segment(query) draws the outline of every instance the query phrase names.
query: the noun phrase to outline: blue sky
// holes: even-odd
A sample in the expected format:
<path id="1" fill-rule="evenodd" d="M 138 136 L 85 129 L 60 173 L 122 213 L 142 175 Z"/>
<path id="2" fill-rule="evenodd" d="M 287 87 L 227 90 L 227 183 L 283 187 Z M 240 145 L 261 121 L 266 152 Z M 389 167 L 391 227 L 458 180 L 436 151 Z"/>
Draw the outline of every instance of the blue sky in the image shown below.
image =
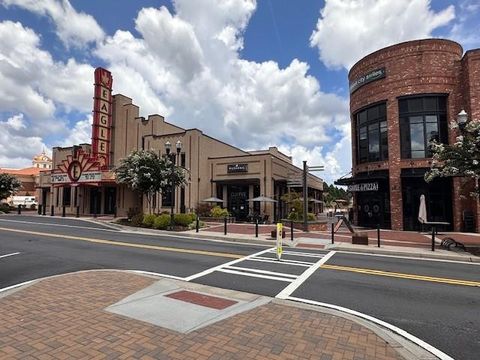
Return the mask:
<path id="1" fill-rule="evenodd" d="M 187 128 L 197 127 L 209 134 L 246 149 L 255 149 L 276 146 L 293 157 L 298 165 L 304 160 L 327 167 L 323 177 L 329 182 L 350 171 L 351 161 L 347 82 L 348 69 L 363 56 L 380 48 L 402 41 L 428 37 L 445 37 L 460 42 L 465 50 L 480 47 L 480 39 L 477 33 L 480 10 L 480 0 L 398 0 L 332 0 L 326 1 L 257 0 L 197 0 L 155 1 L 105 0 L 101 1 L 67 0 L 0 0 L 0 143 L 0 167 L 27 167 L 31 158 L 44 147 L 65 146 L 89 141 L 90 130 L 93 69 L 101 65 L 111 70 L 114 77 L 114 91 L 130 96 L 141 109 L 141 116 L 159 112 L 170 121 Z"/>

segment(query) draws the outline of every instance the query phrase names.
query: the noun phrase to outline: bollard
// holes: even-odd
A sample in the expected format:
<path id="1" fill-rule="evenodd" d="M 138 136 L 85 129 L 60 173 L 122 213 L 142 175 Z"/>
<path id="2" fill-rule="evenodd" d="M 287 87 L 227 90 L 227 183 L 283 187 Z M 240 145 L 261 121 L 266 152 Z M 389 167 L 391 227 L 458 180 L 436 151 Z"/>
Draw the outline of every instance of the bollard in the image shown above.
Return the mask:
<path id="1" fill-rule="evenodd" d="M 64 204 L 62 207 L 62 217 L 65 217 L 66 215 L 66 208 Z"/>
<path id="2" fill-rule="evenodd" d="M 42 215 L 45 216 L 46 214 L 46 207 L 48 206 L 44 205 L 43 204 L 42 211 Z"/>
<path id="3" fill-rule="evenodd" d="M 381 225 L 377 224 L 377 247 L 380 247 L 380 226 Z"/>
<path id="4" fill-rule="evenodd" d="M 196 218 L 196 233 L 200 232 L 199 231 L 199 217 L 197 213 Z"/>
<path id="5" fill-rule="evenodd" d="M 118 207 L 114 206 L 113 211 L 113 217 L 116 218 L 117 216 L 117 208 Z"/>
<path id="6" fill-rule="evenodd" d="M 258 218 L 256 218 L 255 221 L 255 237 L 259 238 L 258 237 Z"/>
<path id="7" fill-rule="evenodd" d="M 435 227 L 436 226 L 432 225 L 432 236 L 431 251 L 435 251 Z"/>
<path id="8" fill-rule="evenodd" d="M 334 244 L 334 225 L 332 222 L 331 227 L 331 243 Z"/>
<path id="9" fill-rule="evenodd" d="M 97 216 L 97 207 L 96 200 L 93 205 L 93 217 L 96 218 Z"/>
<path id="10" fill-rule="evenodd" d="M 50 216 L 54 216 L 54 205 L 51 206 L 51 211 Z"/>
<path id="11" fill-rule="evenodd" d="M 42 211 L 42 206 L 40 203 L 38 206 L 37 212 L 38 210 L 38 215 L 41 215 Z"/>
<path id="12" fill-rule="evenodd" d="M 292 243 L 294 240 L 293 224 L 293 220 L 291 220 L 290 223 L 290 229 L 291 227 L 290 236 Z"/>
<path id="13" fill-rule="evenodd" d="M 227 217 L 225 217 L 224 220 L 224 235 L 227 235 Z"/>
<path id="14" fill-rule="evenodd" d="M 18 205 L 17 211 L 18 215 L 21 215 L 21 205 Z"/>
<path id="15" fill-rule="evenodd" d="M 80 212 L 80 206 L 77 205 L 76 208 L 76 217 L 79 218 Z"/>

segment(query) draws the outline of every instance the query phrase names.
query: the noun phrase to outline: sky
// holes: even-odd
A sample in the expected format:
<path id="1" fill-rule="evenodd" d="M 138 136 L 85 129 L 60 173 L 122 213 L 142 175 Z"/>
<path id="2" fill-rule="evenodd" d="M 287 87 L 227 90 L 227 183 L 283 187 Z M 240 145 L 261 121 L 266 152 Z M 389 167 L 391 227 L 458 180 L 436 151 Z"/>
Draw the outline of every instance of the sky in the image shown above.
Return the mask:
<path id="1" fill-rule="evenodd" d="M 326 0 L 170 0 L 0 0 L 0 167 L 30 167 L 32 157 L 45 149 L 50 153 L 52 147 L 90 142 L 94 68 L 102 66 L 113 73 L 113 91 L 131 97 L 140 108 L 140 115 L 161 114 L 170 122 L 186 128 L 199 128 L 207 134 L 247 150 L 264 149 L 274 145 L 292 157 L 296 166 L 307 160 L 310 165 L 325 165 L 325 172 L 317 174 L 330 183 L 351 171 L 351 143 L 347 73 L 354 63 L 375 50 L 403 41 L 432 37 L 447 38 L 458 42 L 467 50 L 480 47 L 480 0 Z"/>

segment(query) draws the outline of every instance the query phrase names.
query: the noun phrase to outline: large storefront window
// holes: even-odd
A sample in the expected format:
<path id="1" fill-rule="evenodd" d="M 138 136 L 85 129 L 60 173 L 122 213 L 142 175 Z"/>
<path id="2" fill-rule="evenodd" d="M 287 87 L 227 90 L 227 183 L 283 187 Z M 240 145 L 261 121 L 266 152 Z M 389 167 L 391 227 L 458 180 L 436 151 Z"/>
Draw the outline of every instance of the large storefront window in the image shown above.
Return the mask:
<path id="1" fill-rule="evenodd" d="M 386 160 L 388 159 L 388 141 L 387 132 L 386 109 L 385 103 L 373 106 L 361 111 L 356 114 L 357 142 L 357 162 L 362 163 Z"/>
<path id="2" fill-rule="evenodd" d="M 401 154 L 402 158 L 427 158 L 432 156 L 429 147 L 430 141 L 435 140 L 444 143 L 448 143 L 448 132 L 446 114 L 446 96 L 424 96 L 422 97 L 411 97 L 399 100 L 400 134 L 401 132 Z"/>

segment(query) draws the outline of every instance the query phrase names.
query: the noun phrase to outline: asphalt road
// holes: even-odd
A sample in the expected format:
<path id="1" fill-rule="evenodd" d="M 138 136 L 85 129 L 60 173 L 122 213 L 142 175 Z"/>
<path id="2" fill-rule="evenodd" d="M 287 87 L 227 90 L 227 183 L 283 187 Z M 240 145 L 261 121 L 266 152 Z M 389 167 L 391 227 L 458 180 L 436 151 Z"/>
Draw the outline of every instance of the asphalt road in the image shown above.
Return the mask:
<path id="1" fill-rule="evenodd" d="M 86 269 L 125 269 L 149 271 L 183 278 L 199 283 L 271 296 L 276 296 L 289 285 L 298 283 L 291 295 L 300 298 L 338 305 L 370 315 L 399 327 L 434 346 L 456 359 L 477 359 L 480 352 L 480 287 L 474 285 L 480 282 L 480 265 L 342 253 L 336 253 L 327 260 L 327 252 L 299 249 L 285 249 L 281 264 L 275 260 L 276 255 L 266 247 L 209 241 L 191 238 L 126 233 L 81 220 L 30 216 L 0 216 L 0 288 L 41 277 Z M 326 261 L 305 280 L 300 274 L 314 269 L 318 261 Z"/>

